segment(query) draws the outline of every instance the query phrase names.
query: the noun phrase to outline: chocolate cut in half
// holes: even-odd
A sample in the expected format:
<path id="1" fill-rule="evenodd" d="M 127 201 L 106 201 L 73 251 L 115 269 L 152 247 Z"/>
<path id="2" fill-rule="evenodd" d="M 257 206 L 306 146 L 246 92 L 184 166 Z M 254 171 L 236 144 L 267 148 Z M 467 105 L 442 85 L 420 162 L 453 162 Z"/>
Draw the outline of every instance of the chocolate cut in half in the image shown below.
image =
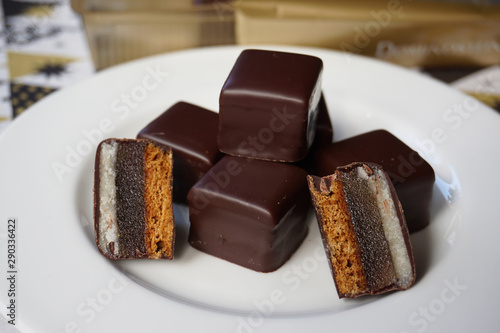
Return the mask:
<path id="1" fill-rule="evenodd" d="M 94 215 L 95 241 L 100 252 L 107 258 L 116 259 L 148 258 L 153 259 L 173 259 L 175 238 L 175 223 L 172 202 L 172 171 L 173 165 L 172 152 L 169 147 L 154 144 L 148 140 L 138 139 L 108 139 L 100 142 L 96 153 L 94 183 Z"/>
<path id="2" fill-rule="evenodd" d="M 364 163 L 353 163 L 336 169 L 334 173 L 325 177 L 307 176 L 309 188 L 315 209 L 319 227 L 339 297 L 352 298 L 369 294 L 374 295 L 393 290 L 403 290 L 408 288 L 415 282 L 415 263 L 409 234 L 402 209 L 393 186 L 388 176 L 379 165 Z"/>

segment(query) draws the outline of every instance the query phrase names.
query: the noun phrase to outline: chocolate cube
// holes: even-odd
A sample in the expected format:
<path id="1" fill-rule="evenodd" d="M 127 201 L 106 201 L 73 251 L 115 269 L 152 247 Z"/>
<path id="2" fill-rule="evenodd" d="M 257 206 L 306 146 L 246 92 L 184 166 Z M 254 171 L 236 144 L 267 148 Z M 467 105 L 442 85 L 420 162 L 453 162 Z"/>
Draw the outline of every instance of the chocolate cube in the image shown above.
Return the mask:
<path id="1" fill-rule="evenodd" d="M 409 231 L 415 232 L 424 228 L 429 224 L 429 206 L 431 201 L 435 176 L 433 169 L 421 156 L 392 134 L 384 130 L 376 130 L 320 147 L 316 150 L 308 168 L 310 173 L 321 177 L 329 175 L 335 172 L 335 168 L 357 162 L 375 163 L 381 165 L 392 181 L 403 208 Z"/>
<path id="2" fill-rule="evenodd" d="M 187 194 L 189 190 L 223 155 L 218 149 L 216 141 L 219 117 L 217 113 L 186 102 L 178 102 L 142 129 L 137 137 L 145 139 L 171 147 L 173 152 L 174 167 L 173 172 L 173 190 L 174 202 L 181 203 L 187 203 Z"/>
<path id="3" fill-rule="evenodd" d="M 306 178 L 307 174 L 304 170 L 291 164 L 279 163 L 229 156 L 225 156 L 198 182 L 193 186 L 188 195 L 191 226 L 188 243 L 201 251 L 256 271 L 269 272 L 278 269 L 295 251 L 305 238 L 308 230 L 306 218 L 309 206 L 309 197 Z"/>
<path id="4" fill-rule="evenodd" d="M 259 50 L 245 50 L 240 54 L 223 87 L 220 96 L 220 115 L 218 141 L 219 148 L 222 152 L 236 156 L 284 162 L 297 162 L 306 156 L 315 136 L 318 103 L 321 95 L 321 76 L 323 65 L 321 59 L 312 56 L 290 53 Z"/>

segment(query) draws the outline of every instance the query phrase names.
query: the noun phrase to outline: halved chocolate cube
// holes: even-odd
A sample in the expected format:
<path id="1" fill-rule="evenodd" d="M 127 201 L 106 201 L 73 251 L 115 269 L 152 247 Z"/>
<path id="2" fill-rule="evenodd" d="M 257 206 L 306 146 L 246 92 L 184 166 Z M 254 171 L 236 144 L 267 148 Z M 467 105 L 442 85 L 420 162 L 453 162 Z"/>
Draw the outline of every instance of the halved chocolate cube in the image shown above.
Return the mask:
<path id="1" fill-rule="evenodd" d="M 308 176 L 309 187 L 316 212 L 319 227 L 339 297 L 356 297 L 369 294 L 376 295 L 392 290 L 403 290 L 409 288 L 415 281 L 415 266 L 411 242 L 400 203 L 389 178 L 380 166 L 367 163 L 354 163 L 337 169 L 333 174 L 324 177 Z"/>
<path id="2" fill-rule="evenodd" d="M 95 240 L 99 250 L 106 258 L 115 259 L 150 258 L 155 259 L 172 259 L 174 255 L 175 235 L 175 222 L 172 205 L 172 154 L 170 148 L 160 145 L 156 145 L 146 140 L 120 139 L 106 139 L 99 144 L 96 154 L 94 180 L 94 218 Z"/>
<path id="3" fill-rule="evenodd" d="M 256 271 L 267 272 L 276 270 L 288 260 L 305 238 L 308 228 L 306 218 L 309 206 L 309 197 L 305 170 L 290 164 L 248 159 L 226 155 L 198 182 L 193 186 L 188 195 L 191 226 L 188 243 L 199 250 Z"/>
<path id="4" fill-rule="evenodd" d="M 240 54 L 223 87 L 220 96 L 220 115 L 218 141 L 219 149 L 225 153 L 237 156 L 267 160 L 287 162 L 295 162 L 305 158 L 315 136 L 318 105 L 321 94 L 321 75 L 323 67 L 321 59 L 312 56 L 282 52 L 258 50 L 245 50 Z"/>

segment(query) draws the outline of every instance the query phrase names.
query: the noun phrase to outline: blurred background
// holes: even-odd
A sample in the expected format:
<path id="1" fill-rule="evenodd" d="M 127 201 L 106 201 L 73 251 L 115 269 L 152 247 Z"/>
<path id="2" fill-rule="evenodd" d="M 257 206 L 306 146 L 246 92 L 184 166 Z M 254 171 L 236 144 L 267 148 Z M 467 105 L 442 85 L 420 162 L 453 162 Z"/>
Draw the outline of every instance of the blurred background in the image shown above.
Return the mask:
<path id="1" fill-rule="evenodd" d="M 55 0 L 2 0 L 0 22 L 0 131 L 33 104 L 54 91 L 84 79 L 108 67 L 145 56 L 185 49 L 222 45 L 288 44 L 326 48 L 380 59 L 426 73 L 470 94 L 500 111 L 500 0 L 364 0 L 352 1 L 330 0 L 276 0 Z"/>

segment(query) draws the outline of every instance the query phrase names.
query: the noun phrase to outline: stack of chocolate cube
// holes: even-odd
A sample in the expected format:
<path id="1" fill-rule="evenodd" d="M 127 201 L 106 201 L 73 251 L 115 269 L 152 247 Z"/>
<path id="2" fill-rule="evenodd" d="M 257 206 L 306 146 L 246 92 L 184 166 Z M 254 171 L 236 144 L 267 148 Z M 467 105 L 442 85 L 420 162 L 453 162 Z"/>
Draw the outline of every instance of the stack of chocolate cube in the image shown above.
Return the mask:
<path id="1" fill-rule="evenodd" d="M 291 256 L 305 239 L 308 229 L 306 218 L 310 207 L 310 198 L 306 177 L 308 173 L 323 176 L 333 173 L 337 167 L 360 161 L 377 163 L 387 171 L 401 201 L 410 233 L 420 230 L 429 224 L 429 206 L 432 196 L 434 173 L 431 166 L 409 147 L 392 134 L 384 130 L 370 132 L 333 143 L 333 130 L 326 104 L 321 91 L 322 60 L 313 56 L 282 52 L 259 50 L 245 50 L 238 57 L 221 90 L 218 113 L 184 102 L 177 103 L 144 128 L 137 137 L 172 147 L 174 164 L 173 172 L 174 202 L 189 205 L 190 228 L 189 243 L 196 249 L 250 269 L 261 272 L 271 272 L 282 266 Z"/>
<path id="2" fill-rule="evenodd" d="M 174 157 L 174 200 L 178 203 L 189 203 L 190 226 L 189 243 L 201 251 L 260 272 L 274 271 L 286 262 L 304 240 L 308 230 L 307 217 L 310 201 L 306 178 L 307 172 L 299 165 L 308 155 L 315 139 L 332 142 L 332 128 L 324 100 L 321 93 L 321 77 L 323 66 L 321 59 L 307 55 L 259 50 L 245 50 L 240 54 L 221 91 L 219 114 L 185 102 L 177 103 L 143 129 L 137 136 L 172 147 Z M 323 124 L 316 135 L 318 117 Z"/>

